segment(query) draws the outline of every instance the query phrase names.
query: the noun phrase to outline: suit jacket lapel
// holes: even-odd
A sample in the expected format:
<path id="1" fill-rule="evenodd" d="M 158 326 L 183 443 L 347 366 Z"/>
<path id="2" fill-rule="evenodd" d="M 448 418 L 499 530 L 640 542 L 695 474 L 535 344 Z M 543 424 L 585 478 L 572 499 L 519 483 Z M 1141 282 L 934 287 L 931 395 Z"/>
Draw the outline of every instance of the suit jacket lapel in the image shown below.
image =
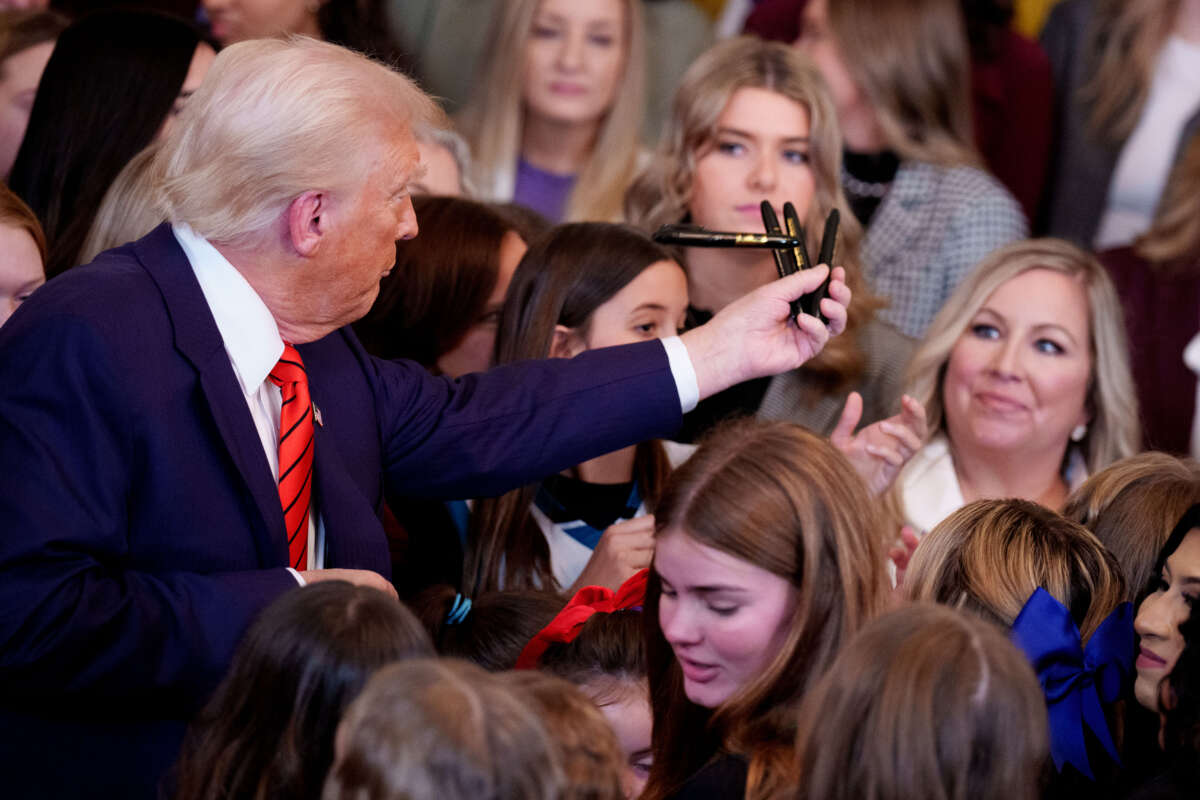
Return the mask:
<path id="1" fill-rule="evenodd" d="M 158 285 L 173 324 L 176 348 L 194 366 L 220 436 L 258 510 L 262 527 L 256 531 L 259 554 L 264 566 L 287 564 L 286 531 L 277 487 L 256 429 L 217 327 L 189 263 L 174 237 L 169 225 L 165 223 L 133 245 L 140 262 Z"/>

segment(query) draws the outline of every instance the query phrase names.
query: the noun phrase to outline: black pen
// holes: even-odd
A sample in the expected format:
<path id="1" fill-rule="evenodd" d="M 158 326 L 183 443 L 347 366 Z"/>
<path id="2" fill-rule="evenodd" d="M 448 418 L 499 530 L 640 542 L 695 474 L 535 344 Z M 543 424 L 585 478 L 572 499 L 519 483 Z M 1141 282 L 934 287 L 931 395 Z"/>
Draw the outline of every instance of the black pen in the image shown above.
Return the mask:
<path id="1" fill-rule="evenodd" d="M 663 226 L 653 234 L 653 240 L 658 243 L 693 247 L 729 248 L 787 249 L 796 247 L 794 238 L 779 233 L 769 234 L 713 231 L 697 226 L 674 224 Z"/>

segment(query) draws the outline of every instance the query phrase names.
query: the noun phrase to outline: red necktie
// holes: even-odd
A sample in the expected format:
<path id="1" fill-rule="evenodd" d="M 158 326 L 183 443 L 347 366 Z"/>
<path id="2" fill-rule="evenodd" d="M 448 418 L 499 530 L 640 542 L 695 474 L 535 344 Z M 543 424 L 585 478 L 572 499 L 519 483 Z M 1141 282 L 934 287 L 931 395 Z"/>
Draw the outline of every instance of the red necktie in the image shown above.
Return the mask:
<path id="1" fill-rule="evenodd" d="M 298 570 L 305 570 L 307 566 L 308 523 L 311 497 L 311 482 L 313 459 L 313 417 L 307 377 L 300 355 L 292 345 L 285 343 L 283 355 L 269 375 L 270 380 L 282 390 L 279 445 L 279 492 L 288 537 L 290 566 Z"/>

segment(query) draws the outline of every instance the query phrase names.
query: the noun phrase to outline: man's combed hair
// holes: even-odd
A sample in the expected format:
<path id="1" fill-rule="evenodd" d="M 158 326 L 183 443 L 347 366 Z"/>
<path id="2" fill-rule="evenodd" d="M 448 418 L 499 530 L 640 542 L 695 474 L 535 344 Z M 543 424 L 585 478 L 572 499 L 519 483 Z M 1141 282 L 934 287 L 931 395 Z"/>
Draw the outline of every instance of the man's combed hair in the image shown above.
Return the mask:
<path id="1" fill-rule="evenodd" d="M 344 48 L 305 37 L 294 37 L 282 40 L 253 40 L 232 45 L 219 54 L 200 89 L 194 94 L 166 138 L 154 166 L 163 210 L 168 222 L 189 224 L 201 236 L 218 243 L 243 243 L 266 230 L 294 198 L 308 190 L 338 191 L 361 181 L 370 162 L 388 133 L 444 124 L 441 110 L 411 80 L 381 64 Z"/>

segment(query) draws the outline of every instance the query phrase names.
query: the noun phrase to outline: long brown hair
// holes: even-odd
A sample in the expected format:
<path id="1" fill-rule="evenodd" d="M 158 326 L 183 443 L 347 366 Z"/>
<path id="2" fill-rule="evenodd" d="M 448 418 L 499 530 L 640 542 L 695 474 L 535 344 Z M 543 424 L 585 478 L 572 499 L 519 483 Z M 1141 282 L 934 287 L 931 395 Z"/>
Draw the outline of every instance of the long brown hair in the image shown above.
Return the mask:
<path id="1" fill-rule="evenodd" d="M 377 590 L 340 581 L 322 581 L 284 595 L 262 613 L 239 645 L 228 674 L 189 730 L 179 765 L 177 800 L 217 800 L 225 798 L 316 798 L 334 755 L 334 731 L 342 714 L 375 670 L 400 659 L 433 656 L 433 646 L 411 611 Z"/>
<path id="2" fill-rule="evenodd" d="M 1159 553 L 1176 523 L 1193 504 L 1200 502 L 1200 463 L 1158 452 L 1146 452 L 1120 460 L 1092 476 L 1070 495 L 1063 510 L 1063 516 L 1088 528 L 1113 554 L 1121 565 L 1126 579 L 1126 599 L 1133 601 L 1146 590 L 1154 576 Z"/>
<path id="3" fill-rule="evenodd" d="M 681 669 L 659 626 L 660 579 L 652 570 L 646 597 L 647 652 L 654 724 L 652 739 L 654 762 L 644 798 L 657 799 L 671 795 L 693 774 L 722 751 L 747 756 L 750 766 L 746 797 L 770 796 L 792 779 L 792 749 L 796 708 L 806 691 L 826 671 L 845 642 L 884 606 L 887 597 L 882 528 L 877 506 L 850 464 L 828 441 L 794 424 L 741 421 L 719 428 L 672 477 L 662 495 L 656 514 L 656 535 L 670 530 L 779 575 L 795 586 L 796 598 L 785 643 L 756 678 L 711 712 L 689 701 L 684 692 Z"/>
<path id="4" fill-rule="evenodd" d="M 1122 142 L 1131 134 L 1141 114 L 1158 54 L 1176 22 L 1182 0 L 1096 0 L 1085 46 L 1091 78 L 1080 90 L 1076 100 L 1091 107 L 1087 122 L 1092 133 L 1100 140 L 1115 144 Z"/>
<path id="5" fill-rule="evenodd" d="M 697 58 L 682 78 L 654 157 L 626 193 L 625 209 L 628 220 L 649 232 L 664 224 L 681 222 L 687 217 L 697 161 L 715 146 L 719 118 L 735 92 L 743 88 L 762 88 L 776 93 L 807 109 L 809 120 L 809 164 L 814 177 L 814 194 L 804 226 L 810 235 L 809 252 L 816 254 L 826 215 L 836 207 L 841 217 L 836 262 L 847 270 L 846 281 L 854 295 L 844 334 L 830 340 L 821 353 L 801 368 L 835 388 L 860 376 L 866 360 L 858 345 L 858 332 L 883 303 L 871 297 L 861 273 L 859 250 L 863 231 L 847 203 L 840 182 L 842 142 L 833 101 L 817 68 L 796 48 L 751 37 L 740 37 L 719 43 Z"/>
<path id="6" fill-rule="evenodd" d="M 797 800 L 897 800 L 923 797 L 966 800 L 1036 800 L 1039 775 L 1049 751 L 1045 704 L 1039 683 L 1025 655 L 994 626 L 951 609 L 931 604 L 917 604 L 889 613 L 868 624 L 842 652 L 830 670 L 805 699 L 800 709 L 796 749 L 800 782 Z"/>
<path id="7" fill-rule="evenodd" d="M 378 298 L 367 315 L 353 325 L 368 352 L 385 359 L 407 358 L 432 368 L 439 357 L 453 349 L 480 318 L 499 275 L 499 253 L 504 236 L 515 228 L 502 214 L 483 203 L 456 197 L 416 196 L 411 200 L 423 234 L 414 239 L 397 243 L 397 264 L 381 282 Z"/>
<path id="8" fill-rule="evenodd" d="M 831 0 L 828 4 L 829 24 L 853 81 L 873 107 L 889 145 L 901 158 L 947 166 L 979 166 L 980 159 L 974 147 L 970 93 L 970 54 L 960 0 Z"/>
<path id="9" fill-rule="evenodd" d="M 631 227 L 607 223 L 573 223 L 557 227 L 530 248 L 514 274 L 503 309 L 496 341 L 496 364 L 549 356 L 556 324 L 585 333 L 592 314 L 651 264 L 673 260 L 668 252 Z M 529 510 L 537 489 L 536 483 L 495 498 L 479 499 L 472 510 L 462 585 L 469 594 L 500 588 L 558 588 L 551 570 L 548 546 Z M 670 468 L 667 457 L 657 440 L 639 444 L 635 460 L 634 476 L 647 507 L 652 509 Z"/>

